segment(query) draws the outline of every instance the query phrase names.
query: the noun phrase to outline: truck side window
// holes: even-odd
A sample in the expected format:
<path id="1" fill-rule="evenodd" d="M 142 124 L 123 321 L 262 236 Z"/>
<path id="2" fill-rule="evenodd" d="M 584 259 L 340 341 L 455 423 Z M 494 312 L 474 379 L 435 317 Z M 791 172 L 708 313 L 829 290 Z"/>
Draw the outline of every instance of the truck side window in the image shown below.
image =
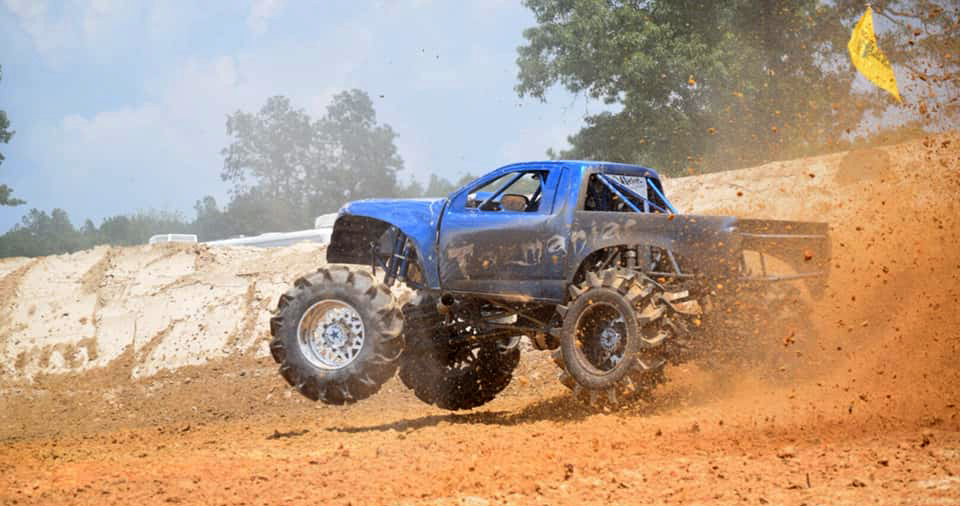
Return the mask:
<path id="1" fill-rule="evenodd" d="M 594 174 L 590 176 L 587 188 L 587 193 L 584 205 L 584 210 L 589 211 L 622 212 L 631 211 L 631 209 L 617 196 Z"/>
<path id="2" fill-rule="evenodd" d="M 643 212 L 655 213 L 660 211 L 656 207 L 665 208 L 658 198 L 651 198 L 652 191 L 648 188 L 649 183 L 643 176 L 609 175 L 613 183 L 620 186 L 621 194 L 629 198 L 631 203 Z M 589 211 L 624 212 L 633 212 L 633 208 L 601 181 L 596 174 L 592 174 L 588 183 L 586 198 L 584 202 L 584 210 Z M 656 206 L 651 206 L 649 202 L 653 202 Z"/>
<path id="3" fill-rule="evenodd" d="M 538 212 L 544 189 L 544 184 L 548 175 L 548 171 L 527 171 L 525 172 L 514 172 L 505 174 L 485 185 L 470 192 L 467 199 L 466 208 L 477 208 L 484 211 L 533 212 Z M 486 205 L 481 207 L 485 201 Z"/>

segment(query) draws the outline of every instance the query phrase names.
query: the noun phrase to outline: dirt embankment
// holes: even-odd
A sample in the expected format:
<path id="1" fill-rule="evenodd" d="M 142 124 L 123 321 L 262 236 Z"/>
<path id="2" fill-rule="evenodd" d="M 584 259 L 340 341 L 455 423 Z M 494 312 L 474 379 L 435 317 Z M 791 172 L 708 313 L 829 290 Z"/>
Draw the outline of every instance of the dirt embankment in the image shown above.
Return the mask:
<path id="1" fill-rule="evenodd" d="M 88 503 L 355 504 L 960 504 L 960 313 L 960 135 L 940 135 L 897 146 L 771 164 L 759 168 L 666 181 L 666 187 L 679 209 L 699 213 L 830 221 L 833 252 L 829 289 L 816 306 L 816 336 L 797 342 L 761 333 L 758 338 L 776 342 L 783 368 L 738 370 L 723 377 L 691 363 L 668 371 L 671 382 L 657 391 L 656 401 L 615 414 L 593 414 L 571 400 L 542 353 L 525 354 L 515 380 L 499 399 L 468 414 L 451 414 L 420 404 L 392 380 L 380 394 L 356 406 L 338 408 L 309 403 L 289 391 L 264 353 L 267 310 L 296 273 L 312 270 L 322 258 L 322 251 L 302 246 L 274 251 L 177 248 L 104 249 L 32 261 L 16 259 L 0 263 L 0 345 L 4 375 L 0 415 L 0 504 Z"/>
<path id="2" fill-rule="evenodd" d="M 112 369 L 118 374 L 117 380 L 152 376 L 160 371 L 231 357 L 251 355 L 266 356 L 265 342 L 270 308 L 290 281 L 292 271 L 306 272 L 324 262 L 324 248 L 308 243 L 277 250 L 167 244 L 126 248 L 101 247 L 72 254 L 30 260 L 13 259 L 0 262 L 0 383 L 28 383 L 40 376 Z"/>

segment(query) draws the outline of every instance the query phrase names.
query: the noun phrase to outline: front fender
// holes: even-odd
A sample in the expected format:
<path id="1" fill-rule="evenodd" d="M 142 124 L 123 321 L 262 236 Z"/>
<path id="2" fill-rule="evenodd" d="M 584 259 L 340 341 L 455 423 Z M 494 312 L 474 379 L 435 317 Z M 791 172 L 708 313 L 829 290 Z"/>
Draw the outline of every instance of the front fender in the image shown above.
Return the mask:
<path id="1" fill-rule="evenodd" d="M 327 250 L 327 262 L 332 263 L 345 263 L 369 265 L 371 261 L 371 242 L 376 242 L 390 226 L 396 227 L 410 239 L 414 246 L 424 274 L 426 285 L 430 288 L 439 289 L 436 246 L 438 225 L 446 200 L 409 199 L 382 200 L 378 199 L 352 202 L 341 208 L 334 226 L 330 244 Z"/>

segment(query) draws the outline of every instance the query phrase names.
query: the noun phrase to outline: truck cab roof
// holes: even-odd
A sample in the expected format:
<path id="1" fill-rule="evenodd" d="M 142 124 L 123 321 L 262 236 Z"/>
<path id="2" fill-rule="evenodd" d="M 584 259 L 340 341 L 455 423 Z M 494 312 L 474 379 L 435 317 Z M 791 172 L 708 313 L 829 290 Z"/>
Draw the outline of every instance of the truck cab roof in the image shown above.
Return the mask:
<path id="1" fill-rule="evenodd" d="M 501 170 L 527 167 L 548 166 L 564 166 L 572 168 L 601 168 L 606 170 L 611 173 L 634 176 L 642 176 L 661 181 L 661 177 L 655 169 L 637 165 L 621 163 L 600 161 L 576 160 L 545 160 L 541 161 L 534 161 L 515 163 L 498 168 L 497 173 Z"/>

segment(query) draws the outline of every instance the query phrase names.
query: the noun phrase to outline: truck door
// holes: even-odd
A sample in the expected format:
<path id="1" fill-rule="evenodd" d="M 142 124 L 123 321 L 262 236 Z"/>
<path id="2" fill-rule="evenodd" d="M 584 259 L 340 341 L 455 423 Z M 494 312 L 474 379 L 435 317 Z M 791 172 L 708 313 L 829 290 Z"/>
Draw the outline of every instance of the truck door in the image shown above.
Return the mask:
<path id="1" fill-rule="evenodd" d="M 566 254 L 566 237 L 560 232 L 554 199 L 563 167 L 526 167 L 481 179 L 452 198 L 442 219 L 439 246 L 441 286 L 447 291 L 545 297 L 545 281 L 561 278 Z"/>

